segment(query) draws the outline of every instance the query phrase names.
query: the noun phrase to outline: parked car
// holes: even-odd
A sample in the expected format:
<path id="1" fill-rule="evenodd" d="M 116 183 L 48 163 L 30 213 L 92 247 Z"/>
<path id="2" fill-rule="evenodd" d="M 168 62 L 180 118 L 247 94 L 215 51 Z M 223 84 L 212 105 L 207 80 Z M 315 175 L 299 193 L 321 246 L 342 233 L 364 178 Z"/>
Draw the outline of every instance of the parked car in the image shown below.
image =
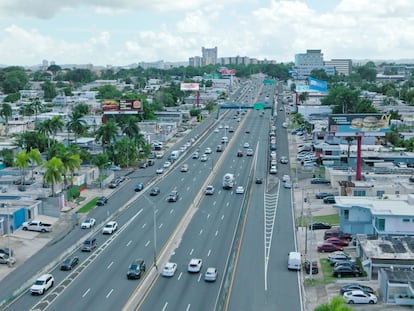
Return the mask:
<path id="1" fill-rule="evenodd" d="M 322 178 L 312 178 L 310 181 L 311 184 L 330 184 L 330 181 L 326 179 Z"/>
<path id="2" fill-rule="evenodd" d="M 108 198 L 104 196 L 102 196 L 98 198 L 96 204 L 96 205 L 101 206 L 105 205 L 108 202 Z"/>
<path id="3" fill-rule="evenodd" d="M 14 251 L 12 249 L 5 247 L 1 248 L 0 249 L 0 254 L 4 254 L 13 256 L 14 255 Z"/>
<path id="4" fill-rule="evenodd" d="M 109 188 L 113 188 L 112 189 L 117 187 L 120 183 L 120 180 L 116 178 L 112 180 L 109 184 Z"/>
<path id="5" fill-rule="evenodd" d="M 133 261 L 129 267 L 127 273 L 127 279 L 140 279 L 141 275 L 145 272 L 146 268 L 146 267 L 145 263 L 143 259 L 137 259 Z"/>
<path id="6" fill-rule="evenodd" d="M 89 219 L 85 219 L 81 224 L 81 229 L 89 229 L 96 225 L 96 220 L 93 218 L 87 218 Z"/>
<path id="7" fill-rule="evenodd" d="M 328 196 L 324 198 L 323 201 L 325 204 L 332 204 L 336 203 L 335 198 L 334 196 Z"/>
<path id="8" fill-rule="evenodd" d="M 201 270 L 202 265 L 202 261 L 203 260 L 194 258 L 192 259 L 191 259 L 188 265 L 188 272 L 193 273 L 199 273 Z"/>
<path id="9" fill-rule="evenodd" d="M 146 169 L 148 167 L 148 163 L 146 162 L 142 162 L 144 163 L 141 163 L 139 167 L 142 169 Z"/>
<path id="10" fill-rule="evenodd" d="M 352 258 L 348 253 L 341 251 L 336 251 L 338 252 L 333 252 L 333 253 L 328 255 L 328 258 L 332 266 L 333 265 L 336 263 L 336 262 L 346 260 L 352 260 Z"/>
<path id="11" fill-rule="evenodd" d="M 204 276 L 204 280 L 207 282 L 215 282 L 217 278 L 217 269 L 213 267 L 208 267 L 206 271 Z"/>
<path id="12" fill-rule="evenodd" d="M 342 265 L 340 266 L 334 267 L 333 272 L 333 276 L 337 277 L 348 276 L 353 276 L 357 277 L 361 275 L 361 271 L 360 271 L 359 267 L 355 266 L 346 266 Z"/>
<path id="13" fill-rule="evenodd" d="M 344 294 L 345 292 L 357 290 L 364 291 L 362 292 L 373 294 L 375 293 L 373 289 L 371 287 L 363 285 L 356 283 L 350 283 L 345 285 L 340 288 L 340 294 Z"/>
<path id="14" fill-rule="evenodd" d="M 288 158 L 286 156 L 282 156 L 280 159 L 280 163 L 285 164 L 289 163 L 288 162 Z"/>
<path id="15" fill-rule="evenodd" d="M 331 229 L 332 226 L 330 224 L 322 222 L 317 222 L 315 223 L 309 224 L 309 229 L 312 230 L 327 229 Z"/>
<path id="16" fill-rule="evenodd" d="M 334 244 L 330 243 L 324 243 L 322 244 L 317 246 L 317 251 L 320 252 L 329 252 L 342 251 L 343 249 L 343 248 Z"/>
<path id="17" fill-rule="evenodd" d="M 319 271 L 317 261 L 312 261 L 312 265 L 311 265 L 311 261 L 307 260 L 304 263 L 304 268 L 306 273 L 310 275 L 311 267 L 312 266 L 312 274 L 318 274 Z"/>
<path id="18" fill-rule="evenodd" d="M 335 261 L 334 265 L 333 265 L 334 267 L 343 266 L 356 266 L 356 263 L 354 259 L 350 259 L 352 260 L 339 260 Z"/>
<path id="19" fill-rule="evenodd" d="M 333 196 L 333 194 L 332 193 L 324 192 L 320 192 L 316 194 L 315 197 L 317 199 L 324 199 L 324 198 L 329 196 Z"/>
<path id="20" fill-rule="evenodd" d="M 347 239 L 348 241 L 352 240 L 352 234 L 348 233 L 345 233 L 340 230 L 336 229 L 332 229 L 325 231 L 324 236 L 324 240 L 325 240 L 331 237 L 338 237 L 343 239 Z"/>
<path id="21" fill-rule="evenodd" d="M 117 222 L 115 221 L 110 221 L 104 226 L 102 230 L 102 234 L 112 234 L 117 230 L 118 226 Z"/>
<path id="22" fill-rule="evenodd" d="M 151 196 L 156 196 L 160 193 L 160 189 L 157 187 L 153 187 L 155 188 L 152 188 L 149 194 Z"/>
<path id="23" fill-rule="evenodd" d="M 171 166 L 171 162 L 170 161 L 166 161 L 165 163 L 164 161 L 163 168 L 169 168 Z"/>
<path id="24" fill-rule="evenodd" d="M 343 295 L 344 300 L 349 304 L 376 304 L 377 302 L 377 298 L 374 294 L 368 293 L 359 290 L 355 290 L 353 291 L 345 292 Z"/>
<path id="25" fill-rule="evenodd" d="M 2 253 L 0 255 L 0 264 L 3 264 L 12 265 L 16 263 L 16 259 L 14 257 L 10 257 L 8 254 Z"/>
<path id="26" fill-rule="evenodd" d="M 45 274 L 41 276 L 40 276 L 31 287 L 30 290 L 32 295 L 36 294 L 41 295 L 42 295 L 49 289 L 54 285 L 54 277 L 50 274 Z"/>
<path id="27" fill-rule="evenodd" d="M 177 269 L 177 264 L 172 262 L 167 262 L 164 266 L 162 272 L 162 276 L 167 277 L 173 277 Z"/>
<path id="28" fill-rule="evenodd" d="M 162 174 L 164 172 L 164 168 L 163 167 L 159 167 L 156 171 L 157 174 Z"/>
<path id="29" fill-rule="evenodd" d="M 143 190 L 144 189 L 144 185 L 142 183 L 138 183 L 138 185 L 137 183 L 134 189 L 135 192 L 139 192 Z"/>
<path id="30" fill-rule="evenodd" d="M 66 271 L 68 270 L 72 270 L 79 262 L 79 257 L 75 257 L 77 256 L 73 257 L 69 257 L 64 260 L 60 267 L 60 270 Z"/>
<path id="31" fill-rule="evenodd" d="M 333 237 L 326 239 L 325 242 L 334 244 L 340 246 L 348 246 L 349 244 L 349 242 L 347 240 L 336 237 Z"/>

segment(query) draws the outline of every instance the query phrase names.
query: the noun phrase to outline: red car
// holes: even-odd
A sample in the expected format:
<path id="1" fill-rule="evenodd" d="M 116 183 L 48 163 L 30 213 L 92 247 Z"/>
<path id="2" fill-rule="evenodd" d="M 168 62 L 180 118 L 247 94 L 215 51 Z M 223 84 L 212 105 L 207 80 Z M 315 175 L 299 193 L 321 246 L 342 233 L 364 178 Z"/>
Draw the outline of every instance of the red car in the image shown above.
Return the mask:
<path id="1" fill-rule="evenodd" d="M 341 251 L 344 249 L 340 246 L 338 246 L 334 244 L 330 243 L 324 243 L 322 244 L 317 246 L 317 251 L 320 252 L 330 252 Z"/>
<path id="2" fill-rule="evenodd" d="M 324 240 L 325 240 L 332 237 L 337 237 L 339 238 L 349 240 L 347 241 L 352 240 L 352 234 L 348 233 L 345 233 L 340 230 L 336 229 L 332 229 L 325 231 L 324 236 Z"/>
<path id="3" fill-rule="evenodd" d="M 326 239 L 325 242 L 333 244 L 340 246 L 348 246 L 349 244 L 349 242 L 347 240 L 336 237 L 333 237 Z"/>

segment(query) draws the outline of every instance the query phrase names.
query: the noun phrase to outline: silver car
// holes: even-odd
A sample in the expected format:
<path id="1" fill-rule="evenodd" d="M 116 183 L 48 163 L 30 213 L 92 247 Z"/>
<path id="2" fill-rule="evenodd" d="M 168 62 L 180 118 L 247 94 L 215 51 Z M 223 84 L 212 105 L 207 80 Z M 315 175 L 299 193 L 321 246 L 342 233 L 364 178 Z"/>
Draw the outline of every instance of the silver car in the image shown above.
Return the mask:
<path id="1" fill-rule="evenodd" d="M 207 282 L 215 282 L 217 278 L 217 269 L 213 267 L 208 267 L 206 271 L 204 276 L 204 280 Z"/>

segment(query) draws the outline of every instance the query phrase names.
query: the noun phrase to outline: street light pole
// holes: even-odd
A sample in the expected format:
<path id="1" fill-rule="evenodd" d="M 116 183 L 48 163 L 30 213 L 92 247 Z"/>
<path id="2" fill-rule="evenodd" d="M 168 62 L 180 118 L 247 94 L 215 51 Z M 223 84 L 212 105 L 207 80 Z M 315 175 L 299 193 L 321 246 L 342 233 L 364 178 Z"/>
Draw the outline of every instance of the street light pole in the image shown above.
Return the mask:
<path id="1" fill-rule="evenodd" d="M 11 260 L 10 262 L 11 254 L 10 231 L 11 226 L 10 223 L 9 203 L 5 203 L 7 215 L 7 227 L 8 225 L 7 232 L 8 232 L 7 237 L 8 242 L 9 258 L 8 265 L 11 266 Z"/>

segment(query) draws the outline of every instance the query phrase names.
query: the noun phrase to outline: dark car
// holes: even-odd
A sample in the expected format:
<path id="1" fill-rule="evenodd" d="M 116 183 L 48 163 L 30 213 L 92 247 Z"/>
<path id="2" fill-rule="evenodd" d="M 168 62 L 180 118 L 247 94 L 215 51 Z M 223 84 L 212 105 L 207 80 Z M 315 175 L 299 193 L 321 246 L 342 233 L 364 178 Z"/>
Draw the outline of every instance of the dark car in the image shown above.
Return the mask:
<path id="1" fill-rule="evenodd" d="M 70 257 L 66 259 L 65 259 L 61 265 L 60 270 L 64 270 L 65 271 L 70 270 L 74 267 L 79 263 L 79 258 L 77 257 Z"/>
<path id="2" fill-rule="evenodd" d="M 257 177 L 255 180 L 255 183 L 258 184 L 262 184 L 263 183 L 263 179 L 261 177 Z"/>
<path id="3" fill-rule="evenodd" d="M 127 274 L 127 279 L 140 279 L 141 276 L 144 271 L 145 273 L 146 267 L 144 260 L 140 259 L 135 259 L 129 267 Z"/>
<path id="4" fill-rule="evenodd" d="M 243 152 L 239 150 L 237 153 L 237 157 L 243 157 Z"/>
<path id="5" fill-rule="evenodd" d="M 171 191 L 167 199 L 168 202 L 178 202 L 176 201 L 180 198 L 179 197 L 178 191 Z"/>
<path id="6" fill-rule="evenodd" d="M 352 234 L 348 233 L 345 233 L 340 230 L 336 229 L 333 229 L 325 231 L 324 236 L 324 240 L 325 240 L 332 237 L 338 237 L 342 239 L 351 240 L 352 240 Z"/>
<path id="7" fill-rule="evenodd" d="M 322 222 L 315 222 L 317 223 L 313 223 L 309 225 L 309 229 L 312 230 L 329 229 L 331 229 L 332 226 L 330 224 Z"/>
<path id="8" fill-rule="evenodd" d="M 316 194 L 315 197 L 317 199 L 324 199 L 324 198 L 329 196 L 333 196 L 333 194 L 332 193 L 324 192 L 320 192 Z"/>
<path id="9" fill-rule="evenodd" d="M 112 180 L 109 185 L 109 188 L 113 188 L 112 189 L 117 187 L 120 183 L 120 180 L 117 178 L 116 178 Z"/>
<path id="10" fill-rule="evenodd" d="M 318 266 L 317 261 L 312 261 L 312 265 L 311 265 L 311 261 L 307 260 L 304 263 L 304 268 L 306 273 L 310 275 L 311 267 L 312 266 L 312 274 L 318 274 L 319 270 L 318 271 Z"/>
<path id="11" fill-rule="evenodd" d="M 119 181 L 121 183 L 126 180 L 126 177 L 122 175 L 120 176 L 117 177 L 117 178 Z"/>
<path id="12" fill-rule="evenodd" d="M 311 184 L 330 184 L 330 181 L 326 179 L 322 178 L 312 178 L 310 181 Z"/>
<path id="13" fill-rule="evenodd" d="M 98 198 L 96 203 L 98 206 L 102 206 L 106 204 L 108 202 L 108 198 L 104 196 L 102 196 Z"/>
<path id="14" fill-rule="evenodd" d="M 144 189 L 144 185 L 141 183 L 139 183 L 135 186 L 134 191 L 137 192 L 142 191 Z"/>
<path id="15" fill-rule="evenodd" d="M 329 252 L 342 251 L 343 249 L 343 248 L 334 244 L 330 243 L 324 243 L 322 244 L 317 246 L 317 251 L 320 252 Z"/>
<path id="16" fill-rule="evenodd" d="M 148 163 L 146 162 L 142 162 L 144 163 L 141 163 L 139 167 L 142 169 L 144 169 L 148 167 Z"/>
<path id="17" fill-rule="evenodd" d="M 155 188 L 152 188 L 149 194 L 151 195 L 149 196 L 156 196 L 160 193 L 160 189 L 157 187 L 153 187 Z"/>
<path id="18" fill-rule="evenodd" d="M 334 196 L 328 196 L 324 198 L 323 201 L 325 204 L 332 204 L 336 203 L 335 198 Z"/>
<path id="19" fill-rule="evenodd" d="M 0 254 L 4 254 L 8 255 L 13 256 L 14 254 L 13 250 L 5 247 L 4 248 L 0 248 Z"/>
<path id="20" fill-rule="evenodd" d="M 148 166 L 153 166 L 155 163 L 155 161 L 150 159 L 150 160 L 147 161 Z"/>
<path id="21" fill-rule="evenodd" d="M 340 288 L 340 293 L 343 294 L 346 292 L 356 290 L 360 290 L 366 293 L 375 294 L 373 288 L 356 283 L 352 283 L 345 285 Z"/>
<path id="22" fill-rule="evenodd" d="M 345 266 L 341 265 L 343 266 L 338 266 L 333 269 L 333 276 L 337 277 L 348 276 L 353 276 L 357 277 L 361 275 L 361 273 L 360 269 L 356 266 Z"/>

